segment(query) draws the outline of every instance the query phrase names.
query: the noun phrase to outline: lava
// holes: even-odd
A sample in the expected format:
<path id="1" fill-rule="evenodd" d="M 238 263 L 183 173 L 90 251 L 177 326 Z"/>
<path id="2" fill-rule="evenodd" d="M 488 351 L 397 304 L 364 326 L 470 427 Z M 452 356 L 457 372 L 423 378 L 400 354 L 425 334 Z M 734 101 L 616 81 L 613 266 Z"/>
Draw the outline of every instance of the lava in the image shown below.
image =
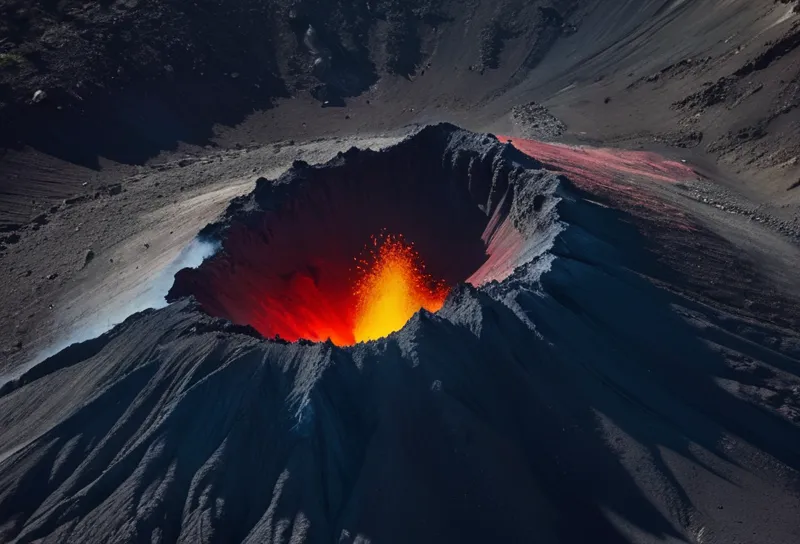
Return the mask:
<path id="1" fill-rule="evenodd" d="M 439 311 L 450 289 L 445 282 L 436 280 L 427 273 L 419 253 L 402 236 L 382 235 L 372 238 L 371 245 L 364 248 L 365 256 L 356 260 L 356 265 L 351 269 L 348 280 L 351 288 L 342 292 L 324 285 L 316 271 L 312 269 L 295 273 L 287 278 L 280 297 L 266 296 L 259 305 L 263 310 L 262 319 L 256 321 L 257 329 L 267 336 L 275 336 L 292 341 L 303 339 L 315 341 L 327 341 L 342 346 L 379 339 L 402 328 L 413 315 L 422 308 L 432 312 Z"/>
<path id="2" fill-rule="evenodd" d="M 259 275 L 243 267 L 239 268 L 236 281 L 229 286 L 239 295 L 213 299 L 200 292 L 200 299 L 210 311 L 218 315 L 227 315 L 237 322 L 250 324 L 264 337 L 295 341 L 302 339 L 318 342 L 330 341 L 341 347 L 380 338 L 400 329 L 421 307 L 433 312 L 441 308 L 449 290 L 447 282 L 434 279 L 426 270 L 419 252 L 402 236 L 383 234 L 375 237 L 352 256 L 349 265 L 342 266 L 324 256 L 298 266 L 289 272 L 267 268 Z M 245 306 L 238 303 L 245 292 L 250 303 Z"/>
<path id="3" fill-rule="evenodd" d="M 517 155 L 487 136 L 475 137 L 482 152 L 464 151 L 449 127 L 432 127 L 421 131 L 415 139 L 381 152 L 351 150 L 320 167 L 298 163 L 279 180 L 259 179 L 255 193 L 232 203 L 223 220 L 208 227 L 202 235 L 221 244 L 218 252 L 196 269 L 180 270 L 167 297 L 169 302 L 192 296 L 207 314 L 253 329 L 266 339 L 305 340 L 347 346 L 382 337 L 400 329 L 419 310 L 437 311 L 442 306 L 450 287 L 465 282 L 475 286 L 502 280 L 545 245 L 529 245 L 511 215 L 518 212 L 514 205 L 515 192 L 529 177 L 522 168 L 505 168 Z M 554 180 L 537 176 L 525 197 L 542 203 L 535 184 L 548 191 Z M 525 229 L 549 233 L 547 220 L 538 226 L 526 216 Z"/>
<path id="4" fill-rule="evenodd" d="M 673 183 L 697 177 L 693 169 L 685 164 L 665 158 L 652 152 L 607 148 L 597 148 L 576 146 L 501 136 L 496 136 L 502 143 L 510 143 L 516 148 L 543 163 L 546 167 L 565 171 L 573 182 L 589 187 L 607 186 L 613 183 L 616 179 L 628 177 L 643 177 L 658 181 Z"/>
<path id="5" fill-rule="evenodd" d="M 400 237 L 386 236 L 381 239 L 373 238 L 375 248 L 370 259 L 361 262 L 357 268 L 361 273 L 356 289 L 357 305 L 353 334 L 356 342 L 360 342 L 378 339 L 398 330 L 418 311 L 422 308 L 432 312 L 438 311 L 443 305 L 449 289 L 444 283 L 435 280 L 425 272 L 424 265 L 415 249 Z"/>

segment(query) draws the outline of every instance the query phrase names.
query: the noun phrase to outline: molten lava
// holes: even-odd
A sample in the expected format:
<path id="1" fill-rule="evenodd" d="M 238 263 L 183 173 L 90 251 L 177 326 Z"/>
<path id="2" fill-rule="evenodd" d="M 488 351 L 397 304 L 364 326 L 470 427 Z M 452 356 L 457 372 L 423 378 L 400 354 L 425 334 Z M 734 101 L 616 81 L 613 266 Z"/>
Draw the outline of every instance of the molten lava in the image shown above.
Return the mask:
<path id="1" fill-rule="evenodd" d="M 329 340 L 336 345 L 343 346 L 380 338 L 400 329 L 421 307 L 434 312 L 441 308 L 449 290 L 445 281 L 436 281 L 426 271 L 419 254 L 413 246 L 400 236 L 381 235 L 372 239 L 372 243 L 361 249 L 360 258 L 357 244 L 346 249 L 330 243 L 311 259 L 302 258 L 292 263 L 292 257 L 302 257 L 302 252 L 292 253 L 300 244 L 287 243 L 286 248 L 273 243 L 272 252 L 253 253 L 254 258 L 261 259 L 256 266 L 230 264 L 222 259 L 206 263 L 207 275 L 221 286 L 213 290 L 198 290 L 196 295 L 209 313 L 224 316 L 237 323 L 249 324 L 267 339 L 277 337 L 290 341 L 304 339 L 319 342 Z M 229 239 L 227 249 L 232 254 L 248 254 L 256 244 L 244 229 Z M 335 256 L 344 253 L 356 254 L 355 261 L 337 260 Z M 235 281 L 222 281 L 231 272 L 236 274 Z M 283 263 L 271 260 L 274 255 L 283 255 Z M 223 291 L 225 296 L 208 296 Z"/>
<path id="2" fill-rule="evenodd" d="M 375 247 L 370 257 L 357 267 L 361 274 L 356 286 L 356 311 L 353 334 L 356 343 L 381 338 L 402 328 L 413 315 L 422 308 L 432 312 L 438 311 L 443 305 L 449 289 L 443 282 L 438 282 L 425 273 L 424 265 L 412 245 L 405 243 L 401 237 L 386 236 L 381 239 L 372 239 Z"/>

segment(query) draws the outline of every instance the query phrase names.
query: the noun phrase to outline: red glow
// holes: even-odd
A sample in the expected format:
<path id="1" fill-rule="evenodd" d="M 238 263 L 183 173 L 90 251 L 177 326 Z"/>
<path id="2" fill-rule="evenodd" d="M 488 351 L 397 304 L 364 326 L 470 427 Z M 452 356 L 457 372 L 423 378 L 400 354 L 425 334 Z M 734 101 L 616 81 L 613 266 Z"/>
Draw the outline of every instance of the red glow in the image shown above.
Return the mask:
<path id="1" fill-rule="evenodd" d="M 247 282 L 254 303 L 248 306 L 247 315 L 239 315 L 240 304 L 226 304 L 229 315 L 233 313 L 237 321 L 249 323 L 267 338 L 279 337 L 289 341 L 304 339 L 315 341 L 331 340 L 336 345 L 344 346 L 383 337 L 401 328 L 414 313 L 422 308 L 432 311 L 440 309 L 449 290 L 443 282 L 437 281 L 427 274 L 420 257 L 412 245 L 399 236 L 380 236 L 372 239 L 371 246 L 364 249 L 362 258 L 354 258 L 352 265 L 346 271 L 330 266 L 323 261 L 283 275 L 270 275 Z M 341 270 L 338 275 L 330 270 L 336 268 Z"/>
<path id="2" fill-rule="evenodd" d="M 498 140 L 505 143 L 510 143 L 519 150 L 546 164 L 568 172 L 573 181 L 593 185 L 606 185 L 618 180 L 622 177 L 637 177 L 666 182 L 674 182 L 696 178 L 694 171 L 685 164 L 667 159 L 655 153 L 620 149 L 582 147 L 550 143 L 498 135 Z"/>
<path id="3" fill-rule="evenodd" d="M 637 208 L 647 213 L 657 213 L 678 228 L 686 230 L 693 229 L 684 212 L 644 188 L 647 182 L 672 183 L 694 179 L 698 176 L 692 168 L 683 163 L 667 159 L 655 153 L 611 148 L 595 148 L 543 142 L 505 136 L 498 136 L 499 141 L 512 144 L 517 149 L 543 163 L 544 167 L 556 171 L 562 171 L 576 186 L 593 193 L 608 196 L 624 208 Z"/>

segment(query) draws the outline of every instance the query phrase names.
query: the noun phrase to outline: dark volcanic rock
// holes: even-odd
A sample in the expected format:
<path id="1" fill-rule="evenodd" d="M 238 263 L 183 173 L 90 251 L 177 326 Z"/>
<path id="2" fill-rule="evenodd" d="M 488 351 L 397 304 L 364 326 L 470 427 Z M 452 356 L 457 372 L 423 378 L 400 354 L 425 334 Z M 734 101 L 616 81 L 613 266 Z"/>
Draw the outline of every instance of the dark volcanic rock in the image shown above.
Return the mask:
<path id="1" fill-rule="evenodd" d="M 534 102 L 519 106 L 515 106 L 511 112 L 511 117 L 515 130 L 521 137 L 526 138 L 547 141 L 555 140 L 559 137 L 563 135 L 567 128 L 563 122 L 549 112 L 547 108 Z"/>
<path id="2" fill-rule="evenodd" d="M 260 178 L 253 193 L 233 201 L 222 220 L 205 228 L 201 235 L 221 244 L 222 250 L 198 268 L 180 271 L 168 300 L 194 295 L 208 313 L 253 326 L 269 338 L 325 340 L 330 338 L 338 345 L 354 343 L 352 317 L 353 263 L 377 235 L 401 236 L 418 251 L 427 272 L 449 286 L 466 281 L 476 285 L 504 279 L 518 266 L 541 254 L 559 229 L 553 210 L 556 176 L 542 170 L 536 161 L 490 138 L 442 125 L 423 129 L 412 138 L 381 152 L 351 149 L 320 168 L 299 163 L 276 182 Z M 295 319 L 300 315 L 311 315 L 326 323 L 319 332 L 306 330 L 306 319 Z"/>
<path id="3" fill-rule="evenodd" d="M 400 331 L 382 340 L 343 348 L 326 343 L 268 341 L 207 315 L 193 299 L 181 299 L 164 309 L 137 314 L 102 337 L 64 350 L 0 389 L 0 542 L 560 542 L 743 541 L 756 533 L 763 542 L 790 543 L 797 534 L 800 434 L 797 422 L 800 345 L 796 333 L 699 300 L 648 247 L 638 218 L 591 200 L 567 180 L 543 171 L 541 164 L 490 138 L 442 126 L 431 128 L 392 149 L 377 153 L 351 151 L 316 169 L 300 163 L 278 182 L 262 181 L 252 195 L 235 201 L 224 219 L 205 233 L 225 242 L 237 227 L 282 209 L 295 189 L 350 181 L 352 173 L 384 161 L 441 162 L 427 177 L 430 187 L 452 186 L 488 202 L 500 185 L 511 200 L 505 217 L 524 242 L 504 256 L 524 257 L 515 269 L 484 282 L 458 284 L 439 313 L 420 312 Z M 731 250 L 707 233 L 669 226 L 670 237 L 703 241 L 678 258 L 729 262 Z M 656 207 L 644 214 L 650 229 L 662 228 L 663 211 Z M 484 205 L 481 212 L 492 217 L 498 208 Z M 672 283 L 663 290 L 653 280 Z"/>
<path id="4" fill-rule="evenodd" d="M 338 100 L 365 92 L 385 72 L 374 64 L 372 47 L 388 50 L 388 71 L 407 75 L 413 73 L 422 57 L 420 33 L 438 20 L 440 0 L 387 1 L 374 6 L 364 1 L 331 2 L 315 0 L 226 0 L 179 3 L 162 0 L 118 0 L 93 4 L 75 1 L 32 3 L 22 0 L 0 2 L 0 120 L 6 128 L 0 136 L 0 146 L 17 146 L 22 142 L 77 163 L 96 167 L 98 154 L 124 163 L 141 163 L 162 149 L 172 148 L 178 141 L 207 142 L 214 123 L 234 124 L 255 110 L 270 109 L 274 99 L 310 90 L 322 100 Z M 378 44 L 369 42 L 385 19 L 391 22 L 389 34 Z"/>

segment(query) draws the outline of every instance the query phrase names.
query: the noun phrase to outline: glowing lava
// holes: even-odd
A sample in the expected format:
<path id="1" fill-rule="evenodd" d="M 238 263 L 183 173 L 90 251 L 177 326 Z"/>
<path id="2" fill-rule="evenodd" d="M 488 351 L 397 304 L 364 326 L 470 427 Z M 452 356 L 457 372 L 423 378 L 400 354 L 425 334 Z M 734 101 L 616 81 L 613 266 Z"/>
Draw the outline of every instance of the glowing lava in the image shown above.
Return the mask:
<path id="1" fill-rule="evenodd" d="M 341 347 L 384 337 L 401 328 L 421 307 L 433 312 L 441 308 L 454 280 L 435 280 L 425 269 L 418 251 L 401 236 L 381 235 L 372 237 L 372 242 L 362 246 L 365 235 L 358 241 L 332 237 L 310 257 L 304 253 L 307 240 L 298 236 L 278 236 L 281 228 L 290 229 L 296 226 L 287 221 L 270 224 L 264 231 L 273 233 L 272 243 L 267 252 L 261 248 L 262 238 L 245 226 L 237 226 L 226 241 L 225 250 L 220 256 L 205 262 L 202 276 L 193 268 L 179 272 L 186 293 L 194 295 L 210 315 L 225 317 L 235 323 L 250 325 L 266 338 L 278 338 L 292 342 L 302 339 L 318 342 L 330 341 Z M 229 261 L 231 255 L 246 255 L 251 260 Z"/>
<path id="2" fill-rule="evenodd" d="M 406 243 L 401 237 L 386 236 L 379 239 L 373 239 L 375 249 L 369 259 L 361 262 L 358 268 L 362 275 L 357 283 L 356 292 L 357 302 L 353 335 L 356 343 L 381 338 L 402 328 L 413 315 L 422 308 L 432 312 L 438 311 L 443 305 L 449 289 L 444 283 L 435 281 L 424 271 L 424 265 L 412 245 Z"/>

